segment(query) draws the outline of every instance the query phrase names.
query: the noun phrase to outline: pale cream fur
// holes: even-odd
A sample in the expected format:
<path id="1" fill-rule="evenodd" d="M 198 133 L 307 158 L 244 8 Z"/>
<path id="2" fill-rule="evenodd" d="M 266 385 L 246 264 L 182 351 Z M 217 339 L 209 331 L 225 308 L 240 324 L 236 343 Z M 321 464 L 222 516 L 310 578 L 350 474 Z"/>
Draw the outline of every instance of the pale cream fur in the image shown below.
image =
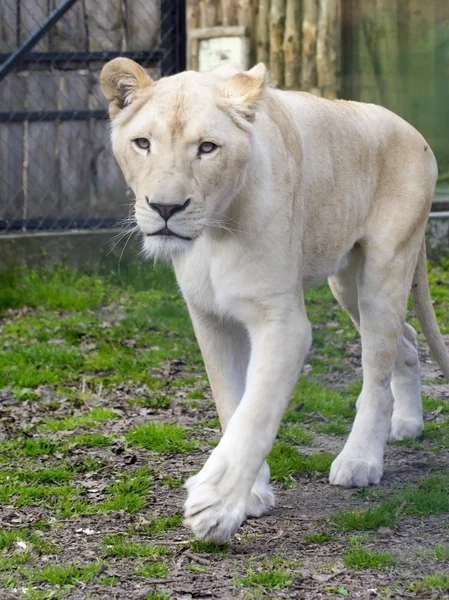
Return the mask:
<path id="1" fill-rule="evenodd" d="M 105 65 L 102 75 L 102 88 L 111 103 L 113 151 L 136 197 L 135 214 L 147 255 L 172 260 L 200 344 L 224 433 L 201 472 L 187 481 L 186 522 L 198 537 L 223 542 L 231 537 L 247 515 L 260 516 L 274 504 L 266 459 L 311 343 L 311 329 L 304 304 L 304 289 L 328 277 L 333 294 L 350 315 L 361 334 L 364 381 L 354 425 L 346 445 L 331 467 L 330 483 L 345 486 L 365 486 L 381 480 L 384 449 L 389 436 L 395 440 L 419 435 L 423 427 L 416 332 L 404 322 L 410 286 L 425 335 L 445 374 L 449 378 L 449 358 L 436 323 L 427 287 L 424 234 L 437 176 L 436 158 L 421 135 L 402 119 L 380 106 L 343 101 L 329 101 L 304 93 L 283 92 L 270 87 L 263 64 L 245 73 L 228 66 L 206 74 L 186 72 L 153 83 L 138 65 L 122 58 Z M 154 235 L 166 225 L 155 206 L 178 205 L 178 210 L 167 222 L 168 227 L 183 238 Z M 202 142 L 213 142 L 217 147 L 207 155 L 198 153 Z M 136 138 L 150 141 L 150 150 L 137 147 Z"/>

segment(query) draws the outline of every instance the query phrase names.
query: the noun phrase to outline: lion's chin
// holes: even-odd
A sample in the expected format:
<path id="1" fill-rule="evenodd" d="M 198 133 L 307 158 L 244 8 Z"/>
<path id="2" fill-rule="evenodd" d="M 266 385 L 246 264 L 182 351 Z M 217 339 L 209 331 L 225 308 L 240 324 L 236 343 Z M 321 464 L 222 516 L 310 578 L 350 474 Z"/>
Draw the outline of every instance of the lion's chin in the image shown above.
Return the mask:
<path id="1" fill-rule="evenodd" d="M 143 240 L 142 254 L 147 259 L 154 259 L 160 261 L 170 261 L 181 254 L 188 252 L 193 247 L 194 241 L 173 236 L 145 236 Z"/>

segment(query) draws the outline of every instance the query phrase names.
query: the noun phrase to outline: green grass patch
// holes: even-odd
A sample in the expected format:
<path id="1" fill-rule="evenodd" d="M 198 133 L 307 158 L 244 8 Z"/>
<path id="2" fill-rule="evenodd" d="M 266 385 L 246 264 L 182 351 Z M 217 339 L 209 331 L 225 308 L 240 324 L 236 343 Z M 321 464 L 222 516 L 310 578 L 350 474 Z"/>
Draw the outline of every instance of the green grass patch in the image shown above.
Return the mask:
<path id="1" fill-rule="evenodd" d="M 137 557 L 153 557 L 162 556 L 170 554 L 170 550 L 166 547 L 154 545 L 147 545 L 134 542 L 127 537 L 119 534 L 115 535 L 111 535 L 103 538 L 102 543 L 107 556 L 120 558 Z"/>
<path id="2" fill-rule="evenodd" d="M 107 300 L 110 304 L 118 298 L 118 289 L 108 284 L 106 280 L 99 276 L 82 274 L 73 269 L 61 266 L 51 269 L 28 270 L 24 268 L 0 273 L 0 309 L 15 308 L 21 306 L 27 306 L 38 309 L 43 307 L 52 310 L 72 310 L 81 311 L 97 308 Z"/>
<path id="3" fill-rule="evenodd" d="M 46 419 L 41 427 L 43 429 L 54 431 L 67 431 L 74 430 L 78 428 L 87 428 L 95 426 L 99 423 L 116 418 L 118 416 L 113 411 L 108 409 L 97 407 L 86 413 L 76 416 L 71 416 L 60 419 Z"/>
<path id="4" fill-rule="evenodd" d="M 280 481 L 285 485 L 289 485 L 295 475 L 302 474 L 317 475 L 323 475 L 328 473 L 332 462 L 336 456 L 326 453 L 321 453 L 313 455 L 305 455 L 301 454 L 293 447 L 281 442 L 276 444 L 273 448 L 268 458 L 272 480 L 276 481 Z"/>
<path id="5" fill-rule="evenodd" d="M 209 554 L 222 556 L 226 556 L 229 552 L 230 549 L 229 544 L 219 544 L 212 542 L 200 540 L 193 540 L 191 543 L 191 548 L 193 552 L 201 554 Z"/>
<path id="6" fill-rule="evenodd" d="M 34 582 L 39 582 L 57 586 L 75 585 L 82 582 L 87 582 L 94 578 L 101 566 L 99 563 L 82 566 L 73 564 L 65 565 L 54 565 L 50 564 L 45 566 L 41 569 L 34 571 L 30 573 L 30 579 Z"/>
<path id="7" fill-rule="evenodd" d="M 70 438 L 70 444 L 74 444 L 88 448 L 97 448 L 110 446 L 114 442 L 111 438 L 102 434 L 94 433 L 90 433 L 84 434 Z"/>
<path id="8" fill-rule="evenodd" d="M 278 436 L 280 440 L 284 442 L 289 443 L 300 445 L 309 445 L 313 443 L 314 437 L 313 435 L 298 423 L 288 423 L 281 425 Z"/>
<path id="9" fill-rule="evenodd" d="M 393 527 L 405 516 L 421 517 L 449 513 L 449 475 L 441 475 L 427 478 L 401 492 L 397 492 L 387 501 L 376 505 L 365 510 L 344 512 L 334 516 L 333 521 L 337 528 L 341 530 L 374 530 L 380 527 Z"/>
<path id="10" fill-rule="evenodd" d="M 434 591 L 443 592 L 449 592 L 449 573 L 434 573 L 434 574 L 425 576 L 409 585 L 409 589 L 415 594 Z"/>
<path id="11" fill-rule="evenodd" d="M 177 528 L 182 526 L 184 517 L 181 513 L 177 513 L 166 517 L 161 517 L 153 518 L 149 523 L 139 524 L 136 530 L 138 533 L 145 534 L 153 536 L 159 536 L 171 529 Z"/>
<path id="12" fill-rule="evenodd" d="M 253 562 L 248 562 L 246 570 L 246 575 L 238 579 L 238 583 L 245 587 L 251 587 L 260 588 L 267 590 L 289 588 L 293 583 L 293 575 L 289 563 L 280 557 L 276 557 L 272 559 L 266 559 L 262 561 L 257 565 Z"/>
<path id="13" fill-rule="evenodd" d="M 446 546 L 439 544 L 434 547 L 434 557 L 438 560 L 449 560 L 449 546 Z"/>
<path id="14" fill-rule="evenodd" d="M 126 437 L 129 443 L 160 453 L 181 453 L 191 451 L 195 449 L 195 444 L 186 440 L 186 432 L 181 426 L 173 424 L 157 423 L 150 423 L 138 426 L 129 431 Z"/>
<path id="15" fill-rule="evenodd" d="M 310 534 L 305 537 L 305 541 L 310 544 L 324 545 L 328 543 L 333 540 L 333 536 L 331 534 L 323 533 L 313 533 L 311 534 Z"/>
<path id="16" fill-rule="evenodd" d="M 343 560 L 346 567 L 361 570 L 369 569 L 380 570 L 396 565 L 396 560 L 392 554 L 387 552 L 382 552 L 369 549 L 356 544 L 343 553 Z"/>
<path id="17" fill-rule="evenodd" d="M 151 579 L 156 578 L 166 578 L 168 574 L 169 570 L 169 565 L 162 561 L 158 561 L 143 565 L 135 570 L 134 573 L 139 576 Z"/>

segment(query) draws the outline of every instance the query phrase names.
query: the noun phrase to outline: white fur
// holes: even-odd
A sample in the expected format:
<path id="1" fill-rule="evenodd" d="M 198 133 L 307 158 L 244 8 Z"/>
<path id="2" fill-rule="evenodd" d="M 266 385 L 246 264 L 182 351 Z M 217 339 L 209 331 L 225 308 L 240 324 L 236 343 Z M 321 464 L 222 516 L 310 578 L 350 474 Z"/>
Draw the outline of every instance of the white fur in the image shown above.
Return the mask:
<path id="1" fill-rule="evenodd" d="M 114 103 L 112 138 L 115 153 L 136 196 L 136 216 L 139 227 L 146 236 L 163 226 L 162 218 L 149 208 L 146 198 L 164 203 L 191 201 L 188 208 L 168 221 L 172 230 L 194 241 L 145 237 L 147 255 L 172 259 L 203 355 L 223 430 L 223 437 L 199 473 L 187 481 L 186 522 L 197 537 L 222 542 L 231 538 L 246 516 L 260 516 L 275 504 L 265 459 L 275 439 L 279 425 L 311 343 L 311 330 L 304 304 L 304 288 L 328 277 L 334 294 L 361 332 L 364 381 L 354 425 L 345 447 L 331 466 L 330 483 L 346 486 L 364 486 L 381 481 L 384 448 L 389 435 L 395 439 L 419 435 L 422 428 L 418 360 L 413 329 L 404 324 L 407 299 L 413 279 L 428 328 L 432 326 L 425 283 L 425 256 L 421 246 L 437 173 L 435 158 L 420 134 L 398 117 L 380 107 L 319 99 L 306 94 L 281 92 L 267 88 L 265 70 L 260 67 L 244 74 L 222 69 L 218 74 L 184 73 L 149 85 L 140 71 L 133 78 L 140 82 L 139 103 L 120 110 Z M 133 136 L 147 135 L 156 151 L 142 158 L 132 147 Z M 205 161 L 194 150 L 204 140 L 214 140 L 220 148 Z M 113 104 L 115 91 L 105 72 L 104 86 Z M 109 70 L 117 76 L 122 62 Z M 122 68 L 138 71 L 127 63 Z"/>

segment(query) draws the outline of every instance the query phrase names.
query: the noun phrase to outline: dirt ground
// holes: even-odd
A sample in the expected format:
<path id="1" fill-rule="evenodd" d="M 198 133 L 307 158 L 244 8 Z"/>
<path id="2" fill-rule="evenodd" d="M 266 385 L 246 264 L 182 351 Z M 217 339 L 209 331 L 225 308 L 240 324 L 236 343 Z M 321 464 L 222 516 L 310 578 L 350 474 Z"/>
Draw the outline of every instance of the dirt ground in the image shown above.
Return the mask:
<path id="1" fill-rule="evenodd" d="M 346 490 L 330 486 L 324 473 L 296 473 L 286 486 L 276 481 L 276 506 L 268 516 L 246 521 L 230 544 L 222 549 L 194 544 L 189 531 L 178 523 L 172 528 L 151 528 L 156 519 L 180 514 L 186 494 L 180 483 L 201 467 L 220 435 L 208 385 L 201 367 L 192 373 L 188 360 L 180 356 L 152 369 L 152 377 L 163 379 L 166 386 L 156 392 L 145 384 L 125 383 L 105 387 L 80 380 L 72 386 L 79 391 L 86 384 L 91 394 L 74 407 L 55 384 L 37 387 L 38 399 L 18 399 L 8 386 L 0 394 L 0 436 L 3 467 L 11 468 L 10 440 L 35 439 L 43 435 L 42 424 L 50 417 L 56 420 L 85 413 L 101 406 L 114 412 L 115 418 L 102 421 L 89 430 L 105 436 L 111 442 L 100 447 L 89 447 L 80 442 L 67 443 L 84 429 L 45 429 L 45 439 L 54 441 L 56 450 L 17 461 L 17 468 L 44 469 L 62 462 L 75 467 L 73 485 L 82 490 L 79 497 L 89 505 L 100 506 L 109 498 L 111 482 L 149 466 L 154 479 L 141 507 L 137 511 L 111 510 L 84 514 L 81 509 L 68 516 L 52 508 L 51 499 L 21 504 L 14 495 L 0 504 L 0 531 L 33 532 L 46 544 L 41 547 L 20 537 L 0 553 L 2 571 L 0 598 L 7 600 L 23 598 L 67 598 L 71 600 L 159 600 L 283 598 L 312 600 L 338 598 L 449 598 L 449 580 L 444 584 L 444 574 L 449 575 L 449 550 L 437 559 L 434 548 L 449 548 L 449 521 L 447 513 L 401 517 L 394 526 L 365 531 L 344 531 L 335 526 L 334 514 L 367 509 L 387 500 L 394 494 L 434 474 L 445 473 L 449 465 L 449 451 L 442 442 L 437 451 L 431 436 L 409 445 L 388 445 L 384 473 L 380 486 L 367 490 Z M 133 427 L 150 422 L 177 423 L 198 440 L 195 450 L 183 453 L 157 453 L 130 443 L 125 436 Z M 347 369 L 316 375 L 319 382 L 337 390 L 343 389 L 360 376 L 360 344 L 352 339 L 345 346 Z M 313 441 L 298 448 L 305 455 L 325 451 L 336 455 L 342 447 L 346 436 L 317 432 L 313 425 L 331 420 L 318 412 L 304 416 L 304 424 L 314 432 Z M 449 404 L 449 384 L 444 382 L 424 343 L 420 345 L 425 394 Z M 97 565 L 95 576 L 58 583 L 39 581 L 39 573 L 49 565 Z M 349 566 L 345 553 L 357 546 L 392 555 L 394 562 L 383 568 Z M 165 549 L 158 559 L 166 565 L 154 577 L 136 574 L 136 568 L 154 560 L 130 551 L 133 542 Z M 107 540 L 121 535 L 125 549 L 120 556 L 111 554 Z M 443 574 L 443 584 L 418 586 L 416 582 L 433 573 Z M 136 398 L 165 398 L 164 406 L 132 403 Z M 442 418 L 440 407 L 425 414 L 428 424 Z M 257 574 L 274 571 L 284 575 L 264 583 Z M 311 534 L 324 534 L 317 544 Z M 6 320 L 14 321 L 16 315 L 11 311 Z M 26 561 L 20 561 L 20 554 L 26 553 Z M 76 470 L 82 463 L 91 467 Z"/>

